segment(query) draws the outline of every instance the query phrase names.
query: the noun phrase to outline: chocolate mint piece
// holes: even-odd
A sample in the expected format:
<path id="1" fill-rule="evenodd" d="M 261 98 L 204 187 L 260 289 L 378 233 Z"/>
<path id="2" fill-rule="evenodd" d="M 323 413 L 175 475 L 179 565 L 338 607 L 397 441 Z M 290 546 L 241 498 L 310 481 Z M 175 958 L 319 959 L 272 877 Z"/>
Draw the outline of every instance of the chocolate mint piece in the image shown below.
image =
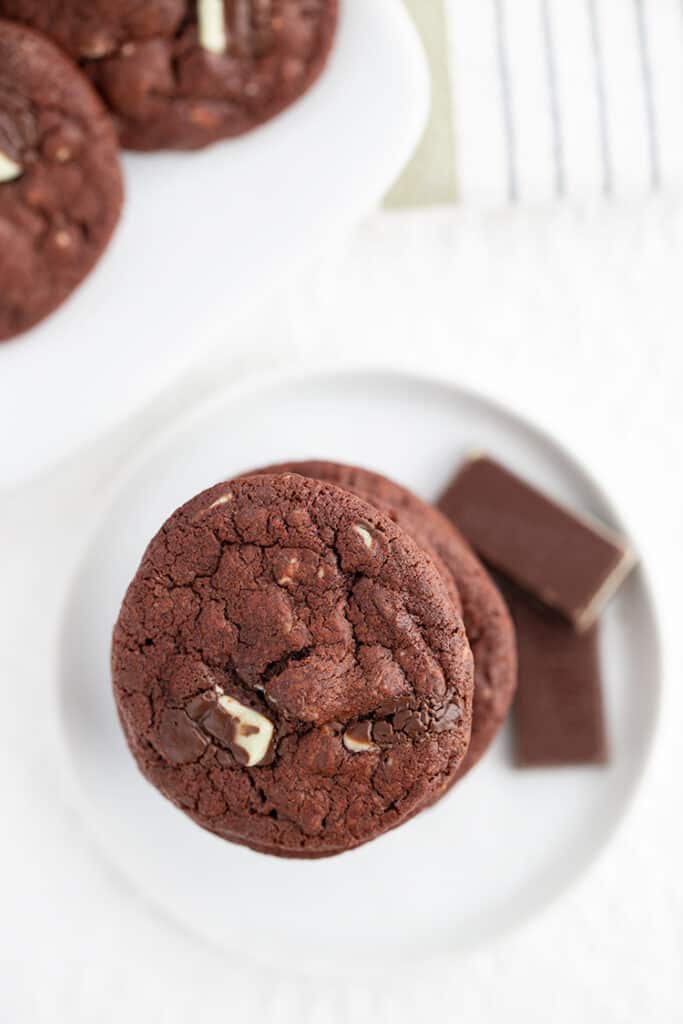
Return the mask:
<path id="1" fill-rule="evenodd" d="M 454 521 L 480 555 L 492 566 L 543 603 L 558 610 L 580 630 L 588 629 L 597 619 L 607 602 L 633 566 L 636 560 L 624 540 L 600 524 L 589 522 L 560 506 L 488 457 L 478 456 L 470 459 L 447 489 L 439 503 L 441 510 Z"/>
<path id="2" fill-rule="evenodd" d="M 600 675 L 597 625 L 580 634 L 557 613 L 536 605 L 518 592 L 507 594 L 517 631 L 519 667 L 518 689 L 515 706 L 516 758 L 519 765 L 529 767 L 557 766 L 606 763 L 607 752 Z"/>

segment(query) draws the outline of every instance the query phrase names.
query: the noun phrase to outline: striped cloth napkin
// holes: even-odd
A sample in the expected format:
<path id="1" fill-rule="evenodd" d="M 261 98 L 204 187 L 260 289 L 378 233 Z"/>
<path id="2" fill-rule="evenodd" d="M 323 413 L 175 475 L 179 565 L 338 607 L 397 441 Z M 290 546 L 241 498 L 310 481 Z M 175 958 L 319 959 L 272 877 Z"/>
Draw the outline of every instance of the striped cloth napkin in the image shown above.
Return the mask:
<path id="1" fill-rule="evenodd" d="M 431 122 L 416 158 L 390 197 L 392 204 L 411 205 L 457 200 L 487 205 L 596 197 L 617 198 L 642 195 L 683 184 L 683 0 L 406 0 L 422 33 L 433 70 L 434 104 Z"/>

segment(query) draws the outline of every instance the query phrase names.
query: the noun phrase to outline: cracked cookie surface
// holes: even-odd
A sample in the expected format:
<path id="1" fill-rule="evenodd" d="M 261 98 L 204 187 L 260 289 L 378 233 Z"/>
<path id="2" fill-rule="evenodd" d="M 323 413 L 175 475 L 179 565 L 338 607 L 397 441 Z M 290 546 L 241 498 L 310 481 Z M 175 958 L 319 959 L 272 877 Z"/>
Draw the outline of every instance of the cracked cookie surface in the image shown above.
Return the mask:
<path id="1" fill-rule="evenodd" d="M 424 502 L 409 490 L 379 474 L 357 467 L 316 460 L 266 467 L 264 473 L 295 472 L 305 476 L 326 481 L 349 489 L 387 513 L 424 548 L 436 554 L 439 567 L 446 566 L 447 580 L 454 580 L 460 596 L 464 623 L 474 658 L 475 682 L 472 733 L 469 750 L 454 781 L 461 777 L 477 763 L 489 747 L 508 714 L 516 691 L 517 667 L 515 631 L 506 604 L 486 570 L 457 528 L 436 509 Z"/>
<path id="2" fill-rule="evenodd" d="M 41 0 L 0 0 L 0 15 L 15 18 L 54 37 L 81 65 L 100 91 L 118 123 L 123 145 L 136 149 L 197 148 L 224 138 L 240 135 L 280 113 L 310 88 L 324 67 L 334 40 L 339 0 L 210 0 L 210 27 L 215 34 L 216 15 L 223 23 L 217 35 L 222 44 L 217 47 L 202 41 L 198 18 L 202 0 Z"/>
<path id="3" fill-rule="evenodd" d="M 335 486 L 292 474 L 243 478 L 210 488 L 175 512 L 153 540 L 127 593 L 114 632 L 112 656 L 114 690 L 123 727 L 134 756 L 147 778 L 200 825 L 226 838 L 272 854 L 309 857 L 330 855 L 357 846 L 396 826 L 436 799 L 449 785 L 466 752 L 471 728 L 472 659 L 462 623 L 440 574 L 427 555 L 390 518 L 360 498 Z"/>
<path id="4" fill-rule="evenodd" d="M 21 26 L 0 21 L 0 342 L 26 330 L 58 307 L 92 269 L 109 241 L 119 217 L 123 199 L 123 190 L 116 134 L 108 114 L 94 91 L 70 61 L 48 40 Z"/>

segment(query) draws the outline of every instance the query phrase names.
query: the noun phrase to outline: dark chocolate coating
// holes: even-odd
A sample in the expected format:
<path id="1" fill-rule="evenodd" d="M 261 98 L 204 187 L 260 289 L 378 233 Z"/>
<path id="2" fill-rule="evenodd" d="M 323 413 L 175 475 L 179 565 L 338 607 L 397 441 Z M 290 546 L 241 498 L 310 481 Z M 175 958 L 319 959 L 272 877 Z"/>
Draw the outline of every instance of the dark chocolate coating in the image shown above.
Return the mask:
<path id="1" fill-rule="evenodd" d="M 124 195 L 116 134 L 109 116 L 89 83 L 53 43 L 25 27 L 0 21 L 0 154 L 22 169 L 15 179 L 0 181 L 0 342 L 29 329 L 60 305 L 92 269 L 108 243 L 120 215 Z"/>
<path id="2" fill-rule="evenodd" d="M 437 564 L 448 580 L 454 581 L 460 596 L 463 617 L 475 664 L 475 686 L 472 735 L 469 750 L 457 776 L 461 777 L 478 762 L 490 745 L 509 712 L 516 688 L 517 666 L 514 628 L 505 603 L 490 577 L 456 527 L 437 510 L 406 489 L 381 475 L 361 468 L 311 460 L 267 468 L 264 472 L 293 471 L 313 478 L 327 481 L 350 490 L 389 514 L 427 553 L 436 554 Z"/>
<path id="3" fill-rule="evenodd" d="M 335 36 L 339 0 L 226 0 L 224 5 L 227 28 L 227 52 L 215 54 L 200 46 L 197 22 L 197 0 L 49 0 L 0 0 L 0 13 L 52 34 L 74 59 L 80 61 L 117 119 L 123 146 L 147 151 L 164 148 L 195 149 L 225 138 L 237 136 L 272 118 L 302 96 L 312 85 L 325 66 Z"/>
<path id="4" fill-rule="evenodd" d="M 346 490 L 291 474 L 243 478 L 211 488 L 175 512 L 151 543 L 127 592 L 114 633 L 112 659 L 115 696 L 129 745 L 146 777 L 199 824 L 230 840 L 283 856 L 323 857 L 357 846 L 404 822 L 446 790 L 466 753 L 471 728 L 472 658 L 462 622 L 434 563 L 389 517 Z M 248 764 L 234 724 L 219 705 L 222 693 L 271 724 L 274 736 L 256 763 Z"/>
<path id="5" fill-rule="evenodd" d="M 516 758 L 522 767 L 551 767 L 588 764 L 600 765 L 608 761 L 599 656 L 599 631 L 597 625 L 580 634 L 558 613 L 542 607 L 514 588 L 510 588 L 508 596 L 517 631 L 519 654 L 519 686 L 515 708 Z"/>

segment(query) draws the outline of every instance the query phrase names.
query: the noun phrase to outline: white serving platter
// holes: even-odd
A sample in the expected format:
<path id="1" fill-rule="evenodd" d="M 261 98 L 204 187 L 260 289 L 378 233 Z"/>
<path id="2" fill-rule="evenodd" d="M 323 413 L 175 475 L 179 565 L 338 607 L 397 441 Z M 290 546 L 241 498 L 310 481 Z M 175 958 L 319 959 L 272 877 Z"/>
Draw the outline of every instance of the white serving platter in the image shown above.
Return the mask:
<path id="1" fill-rule="evenodd" d="M 175 506 L 208 485 L 257 466 L 286 459 L 314 457 L 359 463 L 393 476 L 428 499 L 434 499 L 466 452 L 473 448 L 486 449 L 563 502 L 622 531 L 625 525 L 587 471 L 547 435 L 510 411 L 447 383 L 383 371 L 327 371 L 255 379 L 237 386 L 166 433 L 129 470 L 87 548 L 67 601 L 63 629 L 59 692 L 66 747 L 86 821 L 107 858 L 119 867 L 144 900 L 227 952 L 234 960 L 267 962 L 285 969 L 330 972 L 378 970 L 435 956 L 464 953 L 516 926 L 569 888 L 606 845 L 630 803 L 653 741 L 659 700 L 659 645 L 655 617 L 643 568 L 634 572 L 610 605 L 602 625 L 602 657 L 611 760 L 606 768 L 519 770 L 512 765 L 510 729 L 505 729 L 483 762 L 432 809 L 369 845 L 336 858 L 309 862 L 278 860 L 226 843 L 198 829 L 140 777 L 120 732 L 110 687 L 109 652 L 111 631 L 123 593 L 149 539 Z"/>
<path id="2" fill-rule="evenodd" d="M 380 200 L 409 158 L 425 123 L 429 102 L 428 70 L 419 39 L 401 0 L 342 0 L 339 32 L 329 65 L 316 87 L 283 115 L 245 137 L 193 154 L 128 155 L 125 159 L 127 202 L 123 220 L 111 246 L 95 272 L 57 313 L 26 335 L 0 346 L 0 486 L 12 486 L 36 474 L 137 409 L 211 343 L 234 344 L 229 327 L 258 303 L 266 301 L 273 288 L 353 226 Z"/>

